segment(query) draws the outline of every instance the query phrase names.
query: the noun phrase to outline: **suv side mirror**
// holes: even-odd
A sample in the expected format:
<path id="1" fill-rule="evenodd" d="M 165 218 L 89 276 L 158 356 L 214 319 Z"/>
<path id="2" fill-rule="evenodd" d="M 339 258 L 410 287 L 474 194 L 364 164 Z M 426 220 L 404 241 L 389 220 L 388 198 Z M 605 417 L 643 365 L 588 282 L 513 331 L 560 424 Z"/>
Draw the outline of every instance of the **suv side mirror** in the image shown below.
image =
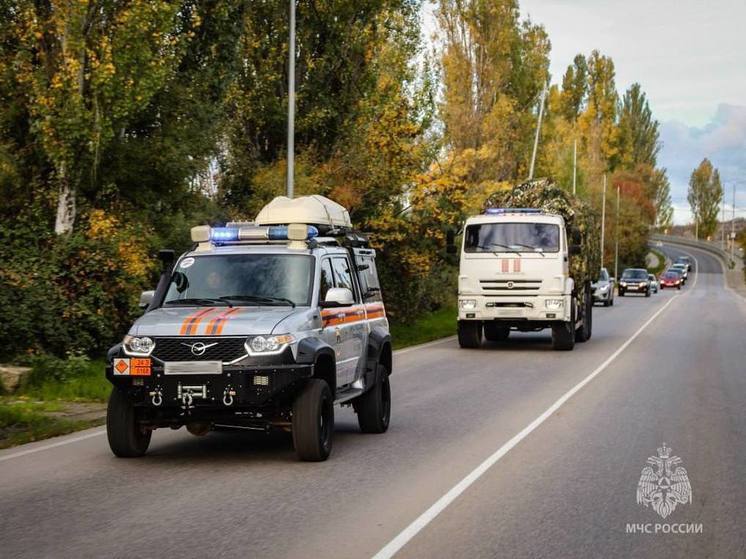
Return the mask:
<path id="1" fill-rule="evenodd" d="M 141 309 L 145 309 L 150 305 L 153 300 L 155 293 L 152 289 L 147 291 L 143 291 L 140 296 L 138 305 Z"/>
<path id="2" fill-rule="evenodd" d="M 320 302 L 320 306 L 325 308 L 350 306 L 354 304 L 353 294 L 351 290 L 347 288 L 330 288 L 327 292 L 324 301 Z"/>

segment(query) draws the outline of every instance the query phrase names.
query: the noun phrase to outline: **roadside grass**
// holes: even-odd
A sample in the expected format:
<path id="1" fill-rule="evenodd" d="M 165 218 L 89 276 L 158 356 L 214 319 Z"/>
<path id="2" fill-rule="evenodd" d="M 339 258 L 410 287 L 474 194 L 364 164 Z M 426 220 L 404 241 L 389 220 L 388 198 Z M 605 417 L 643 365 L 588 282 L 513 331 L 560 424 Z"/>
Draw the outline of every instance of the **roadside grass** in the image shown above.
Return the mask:
<path id="1" fill-rule="evenodd" d="M 76 370 L 61 379 L 51 377 L 43 377 L 38 381 L 21 389 L 19 394 L 31 398 L 44 401 L 93 402 L 103 402 L 107 400 L 112 386 L 106 379 L 104 373 L 105 361 L 101 359 L 82 362 Z"/>
<path id="2" fill-rule="evenodd" d="M 30 400 L 23 398 L 5 396 L 0 398 L 0 449 L 70 433 L 79 430 L 101 424 L 100 420 L 94 419 L 78 420 L 55 416 L 53 412 L 59 412 L 65 407 L 59 402 L 46 402 Z"/>
<path id="3" fill-rule="evenodd" d="M 666 256 L 660 251 L 653 248 L 649 248 L 649 252 L 653 253 L 658 259 L 658 266 L 649 270 L 649 272 L 657 276 L 658 276 L 665 270 L 666 266 Z"/>
<path id="4" fill-rule="evenodd" d="M 0 396 L 0 449 L 61 435 L 102 424 L 103 420 L 96 411 L 86 419 L 76 419 L 70 408 L 86 407 L 86 404 L 106 402 L 112 387 L 103 374 L 105 365 L 103 360 L 76 359 L 78 360 L 51 360 L 41 361 L 34 366 L 30 377 L 15 394 Z"/>
<path id="5" fill-rule="evenodd" d="M 420 344 L 456 334 L 458 308 L 454 305 L 445 307 L 433 312 L 428 313 L 408 324 L 392 324 L 391 333 L 394 349 L 401 349 L 406 347 Z"/>

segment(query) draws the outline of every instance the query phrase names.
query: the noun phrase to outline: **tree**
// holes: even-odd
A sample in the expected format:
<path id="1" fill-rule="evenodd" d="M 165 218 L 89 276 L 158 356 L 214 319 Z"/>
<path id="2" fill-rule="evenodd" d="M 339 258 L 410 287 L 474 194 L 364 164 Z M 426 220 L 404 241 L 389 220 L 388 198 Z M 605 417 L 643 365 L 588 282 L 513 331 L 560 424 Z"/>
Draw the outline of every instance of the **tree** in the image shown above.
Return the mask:
<path id="1" fill-rule="evenodd" d="M 622 102 L 618 127 L 619 163 L 626 168 L 633 168 L 639 164 L 646 164 L 654 167 L 660 147 L 659 136 L 659 123 L 653 117 L 645 94 L 638 83 L 634 83 L 625 93 Z"/>
<path id="2" fill-rule="evenodd" d="M 690 205 L 699 237 L 708 238 L 713 234 L 717 226 L 718 213 L 723 194 L 723 190 L 720 179 L 719 172 L 706 157 L 693 172 L 690 178 L 687 198 Z"/>
<path id="3" fill-rule="evenodd" d="M 588 89 L 588 66 L 585 57 L 581 54 L 577 54 L 574 59 L 573 64 L 569 65 L 563 77 L 560 105 L 560 112 L 565 119 L 570 122 L 575 122 L 582 111 L 585 102 Z"/>

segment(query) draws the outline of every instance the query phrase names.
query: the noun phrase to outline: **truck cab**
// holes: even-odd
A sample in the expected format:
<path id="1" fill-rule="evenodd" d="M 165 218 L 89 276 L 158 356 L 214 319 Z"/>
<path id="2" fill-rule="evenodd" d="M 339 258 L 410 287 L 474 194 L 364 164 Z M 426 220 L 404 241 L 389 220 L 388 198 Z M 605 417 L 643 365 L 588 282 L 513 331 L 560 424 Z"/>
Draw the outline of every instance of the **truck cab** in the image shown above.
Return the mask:
<path id="1" fill-rule="evenodd" d="M 106 375 L 113 385 L 107 418 L 107 432 L 111 449 L 118 456 L 141 456 L 147 449 L 153 429 L 185 426 L 192 434 L 203 435 L 215 428 L 236 428 L 269 431 L 275 428 L 291 432 L 298 457 L 304 460 L 325 460 L 331 451 L 335 404 L 354 406 L 362 432 L 384 433 L 390 420 L 390 393 L 388 377 L 392 371 L 391 340 L 375 264 L 375 254 L 363 237 L 352 232 L 346 210 L 321 196 L 295 199 L 279 199 L 262 211 L 255 222 L 235 222 L 219 228 L 199 226 L 192 229 L 193 248 L 167 266 L 156 291 L 145 293 L 140 301 L 147 306 L 145 314 L 135 321 L 123 342 L 110 350 Z"/>
<path id="2" fill-rule="evenodd" d="M 483 334 L 488 341 L 505 341 L 512 330 L 531 331 L 551 328 L 553 345 L 556 349 L 572 349 L 575 341 L 584 341 L 590 337 L 590 316 L 591 310 L 590 286 L 577 286 L 570 274 L 569 260 L 578 250 L 571 242 L 563 217 L 536 209 L 490 209 L 482 215 L 471 217 L 465 223 L 460 259 L 458 286 L 458 336 L 461 347 L 471 348 L 480 347 Z"/>

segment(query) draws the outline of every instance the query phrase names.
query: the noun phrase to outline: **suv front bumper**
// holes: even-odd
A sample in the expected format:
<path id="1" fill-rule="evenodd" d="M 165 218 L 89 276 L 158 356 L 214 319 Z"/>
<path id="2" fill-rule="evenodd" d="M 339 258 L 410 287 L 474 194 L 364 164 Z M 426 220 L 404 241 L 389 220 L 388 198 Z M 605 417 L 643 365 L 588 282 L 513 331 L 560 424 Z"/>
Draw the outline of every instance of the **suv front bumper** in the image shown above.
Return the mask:
<path id="1" fill-rule="evenodd" d="M 481 295 L 459 295 L 458 300 L 459 307 L 458 320 L 476 320 L 535 321 L 539 322 L 556 321 L 569 321 L 571 317 L 571 295 L 540 295 L 532 297 L 489 297 Z M 556 301 L 561 301 L 561 305 L 556 305 Z"/>

